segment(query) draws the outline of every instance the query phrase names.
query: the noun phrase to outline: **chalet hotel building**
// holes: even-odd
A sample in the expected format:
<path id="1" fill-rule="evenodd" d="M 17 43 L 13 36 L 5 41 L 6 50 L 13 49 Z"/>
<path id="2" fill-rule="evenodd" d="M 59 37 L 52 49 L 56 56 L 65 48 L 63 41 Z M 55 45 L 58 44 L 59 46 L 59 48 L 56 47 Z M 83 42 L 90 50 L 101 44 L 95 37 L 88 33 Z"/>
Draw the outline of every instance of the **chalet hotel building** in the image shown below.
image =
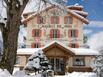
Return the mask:
<path id="1" fill-rule="evenodd" d="M 28 61 L 28 57 L 36 52 L 36 50 L 42 49 L 43 53 L 46 55 L 50 62 L 50 63 L 52 66 L 55 74 L 63 75 L 66 72 L 71 72 L 75 71 L 84 72 L 88 72 L 92 71 L 90 64 L 92 59 L 94 55 L 96 55 L 98 54 L 94 52 L 94 50 L 82 48 L 79 47 L 83 45 L 83 36 L 84 38 L 83 31 L 83 24 L 88 24 L 88 20 L 86 19 L 87 15 L 87 13 L 83 11 L 83 6 L 77 5 L 79 6 L 74 5 L 72 6 L 67 6 L 66 8 L 66 12 L 62 10 L 55 6 L 49 6 L 43 9 L 38 12 L 25 13 L 23 14 L 24 18 L 22 21 L 25 24 L 27 33 L 26 40 L 25 39 L 26 48 L 20 49 L 17 50 L 17 54 L 18 60 L 17 58 L 18 63 L 14 66 L 17 67 L 21 68 L 22 70 Z"/>
<path id="2" fill-rule="evenodd" d="M 38 13 L 39 12 L 25 13 L 23 15 L 25 19 L 23 21 L 26 25 L 27 35 L 25 43 L 26 43 L 26 48 L 40 48 L 53 41 L 58 41 L 64 44 L 69 47 L 76 48 L 81 47 L 79 46 L 83 45 L 83 23 L 88 24 L 88 20 L 86 19 L 87 13 L 83 11 L 83 6 L 79 6 L 80 5 L 76 6 L 67 6 L 67 12 L 63 12 L 62 10 L 57 8 L 56 6 L 49 6 L 46 8 L 42 10 Z"/>

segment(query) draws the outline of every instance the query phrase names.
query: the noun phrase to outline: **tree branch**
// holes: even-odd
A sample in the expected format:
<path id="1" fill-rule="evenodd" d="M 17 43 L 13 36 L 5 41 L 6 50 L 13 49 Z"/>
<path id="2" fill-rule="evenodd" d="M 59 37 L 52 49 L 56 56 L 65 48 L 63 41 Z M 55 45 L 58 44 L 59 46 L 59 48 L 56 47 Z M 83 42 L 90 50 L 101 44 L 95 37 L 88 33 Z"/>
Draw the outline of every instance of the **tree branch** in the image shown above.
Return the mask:
<path id="1" fill-rule="evenodd" d="M 5 5 L 8 5 L 8 1 L 6 0 L 3 1 L 7 4 Z"/>

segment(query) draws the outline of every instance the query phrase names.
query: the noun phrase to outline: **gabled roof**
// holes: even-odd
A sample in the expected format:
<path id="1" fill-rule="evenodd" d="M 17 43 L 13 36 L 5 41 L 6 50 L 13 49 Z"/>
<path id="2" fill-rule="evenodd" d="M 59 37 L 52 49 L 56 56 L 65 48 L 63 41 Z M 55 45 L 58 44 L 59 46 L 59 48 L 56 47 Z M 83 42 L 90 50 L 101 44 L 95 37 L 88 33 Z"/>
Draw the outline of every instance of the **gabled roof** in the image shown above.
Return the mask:
<path id="1" fill-rule="evenodd" d="M 72 55 L 72 56 L 76 54 L 75 53 L 71 51 L 74 51 L 72 49 L 68 47 L 68 48 L 59 42 L 58 41 L 54 41 L 49 44 L 43 47 L 42 50 L 45 52 L 49 50 L 50 49 L 55 48 L 59 48 L 61 50 L 65 51 L 65 53 Z M 59 53 L 59 52 L 58 51 L 58 53 Z"/>
<path id="2" fill-rule="evenodd" d="M 80 20 L 86 24 L 90 23 L 89 22 L 85 17 L 81 15 L 74 11 L 72 10 L 74 9 L 68 9 L 71 7 L 67 7 L 65 8 L 67 12 Z M 30 20 L 39 14 L 43 12 L 48 11 L 48 10 L 56 7 L 57 9 L 58 7 L 51 5 L 49 6 L 44 9 L 39 11 L 40 12 L 34 12 L 36 13 L 32 14 L 26 18 L 21 21 L 24 22 L 25 22 Z M 77 7 L 77 8 L 81 8 L 82 7 Z M 81 13 L 84 14 L 86 12 Z M 76 8 L 76 6 L 74 7 Z M 86 13 L 86 15 L 87 15 L 87 14 Z"/>

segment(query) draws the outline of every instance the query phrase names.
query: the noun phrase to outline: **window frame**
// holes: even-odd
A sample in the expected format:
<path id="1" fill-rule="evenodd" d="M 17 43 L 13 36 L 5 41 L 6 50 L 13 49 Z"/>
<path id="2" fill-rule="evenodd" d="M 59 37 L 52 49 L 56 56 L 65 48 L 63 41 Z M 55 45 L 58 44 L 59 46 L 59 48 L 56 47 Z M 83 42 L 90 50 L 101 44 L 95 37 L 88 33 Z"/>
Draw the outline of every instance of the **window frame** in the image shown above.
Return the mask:
<path id="1" fill-rule="evenodd" d="M 73 57 L 73 66 L 85 66 L 85 57 L 81 56 L 75 56 L 77 57 Z M 80 59 L 81 63 L 79 61 L 77 64 L 76 59 Z M 82 61 L 81 62 L 81 60 L 82 60 Z M 81 64 L 82 63 L 84 64 Z"/>
<path id="2" fill-rule="evenodd" d="M 71 16 L 65 16 L 64 19 L 64 24 L 73 24 L 73 17 Z"/>
<path id="3" fill-rule="evenodd" d="M 60 30 L 58 29 L 50 29 L 53 31 L 50 31 L 50 38 L 60 38 Z"/>
<path id="4" fill-rule="evenodd" d="M 16 59 L 15 65 L 20 65 L 20 56 L 17 56 Z"/>
<path id="5" fill-rule="evenodd" d="M 46 22 L 46 17 L 44 16 L 39 16 L 41 15 L 37 16 L 37 24 L 45 24 Z"/>

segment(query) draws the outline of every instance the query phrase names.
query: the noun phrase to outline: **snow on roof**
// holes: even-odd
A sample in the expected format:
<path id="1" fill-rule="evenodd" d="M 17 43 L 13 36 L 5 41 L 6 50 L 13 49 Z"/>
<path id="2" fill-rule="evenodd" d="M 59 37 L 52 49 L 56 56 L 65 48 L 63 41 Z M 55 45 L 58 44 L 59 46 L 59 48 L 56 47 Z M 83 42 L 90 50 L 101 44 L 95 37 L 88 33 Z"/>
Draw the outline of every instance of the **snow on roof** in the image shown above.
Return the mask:
<path id="1" fill-rule="evenodd" d="M 87 20 L 87 19 L 75 12 L 70 9 L 68 9 L 68 5 L 66 8 L 67 12 L 71 14 L 79 19 L 83 22 L 87 24 L 90 22 Z M 50 7 L 54 6 L 49 4 L 48 5 L 48 6 L 44 8 L 39 10 L 39 12 L 34 12 L 36 13 L 32 14 L 25 19 L 22 20 L 22 22 L 23 22 L 27 21 L 33 17 L 34 17 L 39 13 L 43 11 L 44 11 Z M 58 5 L 57 8 L 59 8 Z M 75 6 L 78 7 L 80 6 Z M 55 6 L 56 6 L 56 5 L 55 4 Z"/>
<path id="2" fill-rule="evenodd" d="M 80 14 L 88 16 L 87 15 L 89 14 L 87 12 L 75 10 L 72 10 L 72 11 Z"/>
<path id="3" fill-rule="evenodd" d="M 95 50 L 91 49 L 83 48 L 72 48 L 73 52 L 77 55 L 99 55 L 99 52 Z"/>
<path id="4" fill-rule="evenodd" d="M 21 48 L 23 49 L 18 49 L 17 52 L 18 55 L 23 55 L 24 54 L 29 55 L 34 54 L 34 53 L 39 51 L 41 48 Z"/>
<path id="5" fill-rule="evenodd" d="M 74 5 L 70 5 L 66 7 L 71 8 L 79 8 L 83 9 L 83 6 L 79 5 L 78 6 Z"/>
<path id="6" fill-rule="evenodd" d="M 42 50 L 51 45 L 55 43 L 56 43 L 64 47 L 72 52 L 76 55 L 99 55 L 99 52 L 95 50 L 91 49 L 83 48 L 71 48 L 65 45 L 58 41 L 54 41 L 41 48 L 30 48 L 18 49 L 17 52 L 18 55 L 22 55 L 25 54 L 30 55 L 34 53 L 40 51 L 38 50 Z"/>

